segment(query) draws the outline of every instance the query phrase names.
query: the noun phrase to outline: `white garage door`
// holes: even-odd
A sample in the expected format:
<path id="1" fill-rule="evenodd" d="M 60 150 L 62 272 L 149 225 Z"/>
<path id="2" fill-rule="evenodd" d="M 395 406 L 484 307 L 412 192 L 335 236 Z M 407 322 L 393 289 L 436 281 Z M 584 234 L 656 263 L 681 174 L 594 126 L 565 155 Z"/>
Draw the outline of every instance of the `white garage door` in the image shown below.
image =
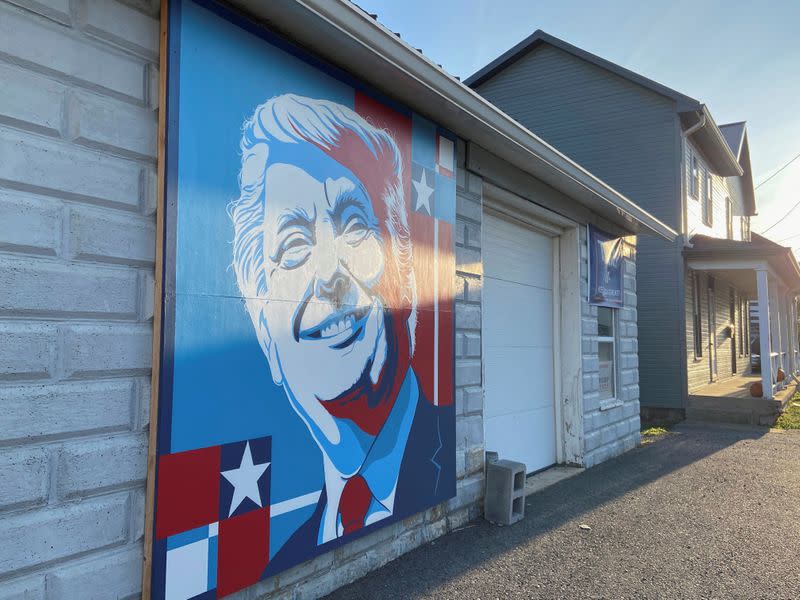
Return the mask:
<path id="1" fill-rule="evenodd" d="M 486 212 L 484 216 L 483 243 L 484 276 L 483 293 L 483 340 L 485 387 L 485 441 L 487 450 L 499 452 L 500 457 L 525 463 L 529 473 L 556 463 L 555 418 L 553 370 L 553 252 L 552 239 L 520 223 Z"/>

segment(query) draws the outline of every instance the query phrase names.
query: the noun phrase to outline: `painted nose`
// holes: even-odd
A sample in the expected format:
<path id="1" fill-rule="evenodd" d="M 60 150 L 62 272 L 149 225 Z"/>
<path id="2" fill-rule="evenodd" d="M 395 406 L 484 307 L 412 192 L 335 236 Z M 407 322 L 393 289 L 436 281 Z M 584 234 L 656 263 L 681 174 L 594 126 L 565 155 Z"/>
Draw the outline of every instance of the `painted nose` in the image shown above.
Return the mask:
<path id="1" fill-rule="evenodd" d="M 343 274 L 337 270 L 329 280 L 319 283 L 317 296 L 328 301 L 338 310 L 344 305 L 350 285 L 348 278 Z"/>

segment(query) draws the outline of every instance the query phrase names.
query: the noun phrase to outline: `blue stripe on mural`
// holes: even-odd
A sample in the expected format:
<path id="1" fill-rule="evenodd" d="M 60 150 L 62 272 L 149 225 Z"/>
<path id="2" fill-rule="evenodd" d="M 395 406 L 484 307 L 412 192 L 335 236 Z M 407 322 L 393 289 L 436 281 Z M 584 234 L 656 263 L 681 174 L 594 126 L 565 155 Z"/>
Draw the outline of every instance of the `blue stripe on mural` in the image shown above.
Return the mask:
<path id="1" fill-rule="evenodd" d="M 446 222 L 453 224 L 455 220 L 456 190 L 455 181 L 452 177 L 448 177 L 437 173 L 435 179 L 435 193 L 436 201 L 433 207 L 435 217 Z"/>
<path id="2" fill-rule="evenodd" d="M 211 590 L 217 587 L 217 575 L 218 553 L 218 537 L 215 536 L 208 539 L 208 589 Z"/>
<path id="3" fill-rule="evenodd" d="M 424 118 L 414 114 L 412 118 L 412 160 L 427 168 L 434 168 L 436 157 L 436 143 L 437 127 L 431 122 Z"/>
<path id="4" fill-rule="evenodd" d="M 208 526 L 203 526 L 198 528 L 190 530 L 171 536 L 167 540 L 167 549 L 170 550 L 174 549 L 208 538 Z"/>

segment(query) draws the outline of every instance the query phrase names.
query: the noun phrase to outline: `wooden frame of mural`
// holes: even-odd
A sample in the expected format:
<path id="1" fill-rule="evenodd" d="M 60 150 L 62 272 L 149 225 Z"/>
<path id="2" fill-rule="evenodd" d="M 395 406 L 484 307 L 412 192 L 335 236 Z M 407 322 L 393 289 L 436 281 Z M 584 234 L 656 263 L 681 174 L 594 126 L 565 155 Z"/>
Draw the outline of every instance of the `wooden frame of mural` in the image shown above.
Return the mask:
<path id="1" fill-rule="evenodd" d="M 145 534 L 144 598 L 220 598 L 455 496 L 454 317 L 455 136 L 278 36 L 211 0 L 162 1 L 156 285 L 150 443 Z"/>

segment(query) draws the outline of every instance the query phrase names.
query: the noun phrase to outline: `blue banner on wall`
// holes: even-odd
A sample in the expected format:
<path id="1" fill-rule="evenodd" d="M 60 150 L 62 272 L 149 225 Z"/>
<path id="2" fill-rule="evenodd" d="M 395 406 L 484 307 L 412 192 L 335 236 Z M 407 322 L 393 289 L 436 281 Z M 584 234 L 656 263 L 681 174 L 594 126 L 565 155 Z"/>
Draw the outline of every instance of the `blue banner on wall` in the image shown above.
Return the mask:
<path id="1" fill-rule="evenodd" d="M 618 308 L 624 305 L 622 268 L 625 244 L 624 237 L 615 237 L 594 227 L 589 224 L 588 229 L 589 270 L 589 292 L 588 299 L 590 304 Z"/>

